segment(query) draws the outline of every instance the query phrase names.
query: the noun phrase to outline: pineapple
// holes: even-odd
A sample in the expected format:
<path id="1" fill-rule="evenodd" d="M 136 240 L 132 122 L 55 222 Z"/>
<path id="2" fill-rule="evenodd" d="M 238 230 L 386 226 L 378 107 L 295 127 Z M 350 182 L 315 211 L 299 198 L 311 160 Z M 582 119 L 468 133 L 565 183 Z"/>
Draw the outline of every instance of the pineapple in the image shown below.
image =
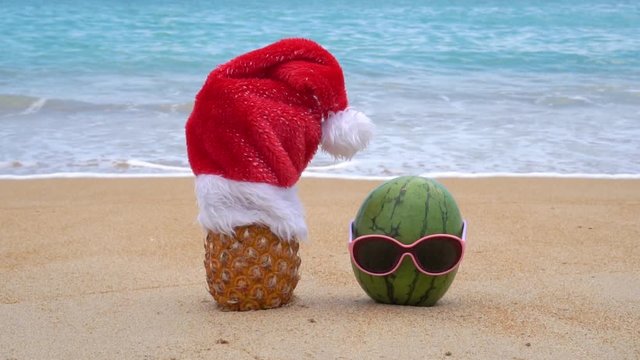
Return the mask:
<path id="1" fill-rule="evenodd" d="M 204 262 L 209 290 L 221 309 L 240 311 L 275 308 L 286 304 L 291 300 L 293 292 L 299 280 L 298 272 L 301 260 L 298 254 L 299 244 L 295 239 L 288 241 L 280 239 L 265 226 L 257 225 L 235 227 L 233 236 L 215 233 L 209 230 L 204 243 L 205 251 L 205 258 Z"/>

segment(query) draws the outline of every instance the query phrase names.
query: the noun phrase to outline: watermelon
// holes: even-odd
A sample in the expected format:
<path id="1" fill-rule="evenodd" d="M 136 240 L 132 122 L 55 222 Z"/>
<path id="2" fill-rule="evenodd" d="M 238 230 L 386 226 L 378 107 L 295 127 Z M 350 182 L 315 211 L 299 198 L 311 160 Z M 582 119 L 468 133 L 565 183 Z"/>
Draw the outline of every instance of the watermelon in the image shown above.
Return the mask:
<path id="1" fill-rule="evenodd" d="M 394 238 L 407 245 L 429 234 L 443 233 L 461 236 L 463 225 L 463 221 L 458 207 L 453 197 L 445 187 L 435 180 L 416 176 L 404 176 L 387 181 L 372 191 L 361 205 L 353 224 L 354 237 L 371 234 L 383 234 Z M 457 272 L 457 268 L 445 275 L 435 276 L 425 275 L 416 268 L 410 257 L 404 257 L 400 266 L 395 272 L 386 276 L 374 276 L 366 274 L 352 264 L 356 278 L 361 287 L 371 298 L 380 303 L 422 306 L 432 306 L 443 296 L 450 286 Z"/>

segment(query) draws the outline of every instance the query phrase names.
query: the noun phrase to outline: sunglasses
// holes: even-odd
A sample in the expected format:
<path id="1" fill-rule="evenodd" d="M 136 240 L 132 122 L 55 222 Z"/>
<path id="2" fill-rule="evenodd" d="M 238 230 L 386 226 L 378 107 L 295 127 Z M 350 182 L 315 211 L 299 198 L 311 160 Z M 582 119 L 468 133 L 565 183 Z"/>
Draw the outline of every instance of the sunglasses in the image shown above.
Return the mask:
<path id="1" fill-rule="evenodd" d="M 365 235 L 353 239 L 353 222 L 351 223 L 350 230 L 349 250 L 352 262 L 359 269 L 367 274 L 375 276 L 385 276 L 397 271 L 405 256 L 409 256 L 418 270 L 424 274 L 432 276 L 443 275 L 453 271 L 462 260 L 465 249 L 467 225 L 463 220 L 462 237 L 448 234 L 432 234 L 421 238 L 410 245 L 406 245 L 391 237 L 377 234 Z"/>

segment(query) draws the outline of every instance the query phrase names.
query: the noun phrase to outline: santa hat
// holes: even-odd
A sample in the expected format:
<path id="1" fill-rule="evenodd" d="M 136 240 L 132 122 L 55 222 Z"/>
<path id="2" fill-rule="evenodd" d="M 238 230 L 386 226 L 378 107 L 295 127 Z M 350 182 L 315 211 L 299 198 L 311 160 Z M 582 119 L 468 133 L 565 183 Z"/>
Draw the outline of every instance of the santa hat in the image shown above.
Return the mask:
<path id="1" fill-rule="evenodd" d="M 342 71 L 338 62 L 329 52 L 313 41 L 302 39 L 286 39 L 238 57 L 214 69 L 197 95 L 193 110 L 186 124 L 186 136 L 189 161 L 196 178 L 196 193 L 200 210 L 199 221 L 206 229 L 221 233 L 232 233 L 235 227 L 252 224 L 266 225 L 280 238 L 301 240 L 307 237 L 303 211 L 294 186 L 321 144 L 323 149 L 337 158 L 348 159 L 367 145 L 372 134 L 373 125 L 367 116 L 349 108 Z"/>

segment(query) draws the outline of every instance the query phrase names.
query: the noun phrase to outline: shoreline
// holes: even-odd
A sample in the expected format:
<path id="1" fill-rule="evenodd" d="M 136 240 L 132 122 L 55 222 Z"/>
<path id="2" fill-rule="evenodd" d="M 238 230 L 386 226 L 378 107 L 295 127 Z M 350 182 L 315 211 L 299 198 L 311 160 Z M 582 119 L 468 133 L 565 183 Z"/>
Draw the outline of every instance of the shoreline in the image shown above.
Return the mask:
<path id="1" fill-rule="evenodd" d="M 203 233 L 195 219 L 197 214 L 192 178 L 141 179 L 54 179 L 0 181 L 0 321 L 0 358 L 214 358 L 218 359 L 415 358 L 469 359 L 488 358 L 548 359 L 567 358 L 637 358 L 640 354 L 639 336 L 640 310 L 639 246 L 640 180 L 522 178 L 439 179 L 453 195 L 469 225 L 467 254 L 452 286 L 436 306 L 430 308 L 378 305 L 367 297 L 354 279 L 347 251 L 347 225 L 367 195 L 381 181 L 353 181 L 303 178 L 297 189 L 305 210 L 310 240 L 300 245 L 301 275 L 293 303 L 279 309 L 240 313 L 219 311 L 206 289 L 203 261 Z"/>
<path id="2" fill-rule="evenodd" d="M 498 172 L 476 173 L 446 172 L 419 173 L 417 176 L 439 179 L 524 179 L 528 178 L 535 179 L 584 179 L 607 180 L 640 180 L 640 174 L 630 173 L 618 173 L 614 174 L 600 173 L 550 173 L 540 172 L 520 173 Z M 82 172 L 59 172 L 55 173 L 22 175 L 0 174 L 0 181 L 7 180 L 45 180 L 68 179 L 124 179 L 165 178 L 169 179 L 178 178 L 193 178 L 194 176 L 191 172 L 165 173 L 116 173 Z M 384 181 L 406 175 L 381 176 L 317 173 L 304 171 L 300 179 L 316 179 L 358 181 Z"/>

